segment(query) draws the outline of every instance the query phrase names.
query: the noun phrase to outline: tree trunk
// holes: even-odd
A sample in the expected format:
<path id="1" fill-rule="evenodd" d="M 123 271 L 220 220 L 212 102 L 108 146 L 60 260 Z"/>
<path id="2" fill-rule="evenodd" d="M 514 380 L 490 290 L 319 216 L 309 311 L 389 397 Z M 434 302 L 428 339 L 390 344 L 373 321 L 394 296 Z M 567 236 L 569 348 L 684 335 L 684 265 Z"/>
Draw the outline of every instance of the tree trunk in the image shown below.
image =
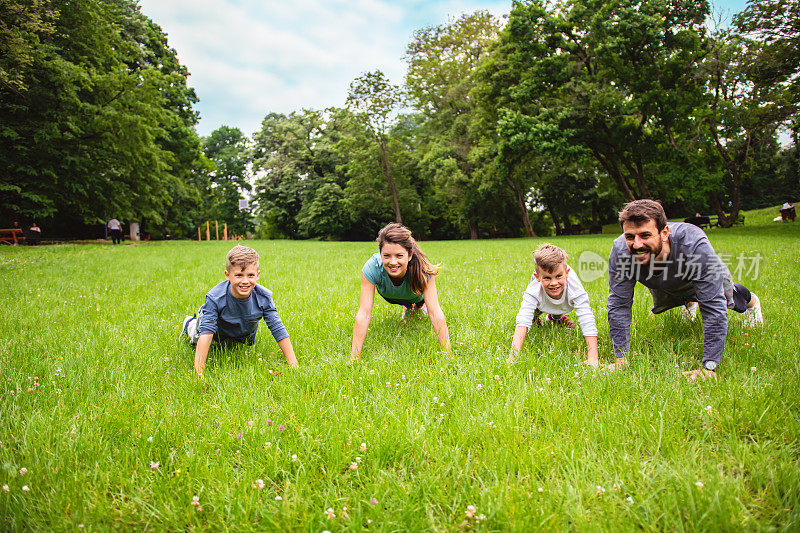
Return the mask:
<path id="1" fill-rule="evenodd" d="M 599 213 L 598 201 L 596 199 L 592 201 L 591 207 L 592 213 L 592 227 L 596 227 L 600 226 Z"/>
<path id="2" fill-rule="evenodd" d="M 550 202 L 546 202 L 545 204 L 550 214 L 554 224 L 555 225 L 556 235 L 562 235 L 563 233 L 562 229 L 559 222 L 558 217 Z"/>
<path id="3" fill-rule="evenodd" d="M 527 207 L 524 200 L 524 196 L 518 187 L 512 185 L 512 189 L 519 208 L 524 229 L 527 237 L 537 237 L 536 233 L 534 232 L 531 224 Z"/>
<path id="4" fill-rule="evenodd" d="M 478 239 L 478 227 L 477 223 L 474 219 L 470 219 L 468 220 L 468 224 L 470 235 L 470 239 Z"/>
<path id="5" fill-rule="evenodd" d="M 712 206 L 718 218 L 718 225 L 722 227 L 730 227 L 732 224 L 725 212 L 717 194 L 718 193 L 712 192 L 710 195 Z"/>
<path id="6" fill-rule="evenodd" d="M 592 146 L 592 151 L 595 158 L 612 178 L 617 186 L 617 188 L 624 198 L 629 202 L 637 199 L 637 198 L 624 176 L 617 166 L 613 164 L 602 154 Z"/>
<path id="7" fill-rule="evenodd" d="M 382 138 L 378 143 L 380 148 L 382 169 L 389 184 L 393 202 L 395 214 L 395 222 L 402 224 L 402 218 L 399 203 L 398 195 L 395 183 L 393 179 L 391 169 L 388 158 L 385 142 Z"/>

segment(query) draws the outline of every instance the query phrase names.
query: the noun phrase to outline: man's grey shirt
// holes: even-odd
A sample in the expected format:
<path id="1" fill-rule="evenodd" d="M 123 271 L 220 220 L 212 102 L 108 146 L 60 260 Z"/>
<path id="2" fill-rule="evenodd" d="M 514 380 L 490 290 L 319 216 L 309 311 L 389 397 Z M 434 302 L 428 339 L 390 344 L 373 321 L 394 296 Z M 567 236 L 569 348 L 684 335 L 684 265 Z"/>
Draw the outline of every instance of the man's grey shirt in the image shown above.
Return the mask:
<path id="1" fill-rule="evenodd" d="M 727 334 L 727 309 L 733 307 L 733 285 L 730 271 L 716 253 L 703 230 L 690 223 L 668 223 L 670 251 L 669 257 L 663 261 L 657 261 L 652 257 L 646 266 L 640 267 L 629 252 L 624 234 L 614 240 L 609 260 L 609 294 L 607 305 L 610 334 L 617 357 L 625 356 L 629 348 L 634 288 L 638 281 L 649 288 L 654 302 L 652 312 L 656 314 L 691 301 L 698 302 L 702 316 L 704 332 L 703 362 L 712 361 L 718 363 L 722 355 Z"/>

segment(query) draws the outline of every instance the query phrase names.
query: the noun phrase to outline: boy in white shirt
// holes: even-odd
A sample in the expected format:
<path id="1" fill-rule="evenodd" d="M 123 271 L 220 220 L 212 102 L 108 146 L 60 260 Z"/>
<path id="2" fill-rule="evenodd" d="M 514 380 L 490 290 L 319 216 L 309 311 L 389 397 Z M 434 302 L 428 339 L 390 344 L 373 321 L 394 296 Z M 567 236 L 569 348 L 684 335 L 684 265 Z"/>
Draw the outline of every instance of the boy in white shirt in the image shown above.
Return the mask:
<path id="1" fill-rule="evenodd" d="M 598 358 L 597 329 L 593 313 L 590 306 L 588 296 L 577 275 L 567 264 L 568 255 L 563 249 L 548 243 L 543 243 L 534 251 L 535 271 L 524 293 L 521 306 L 516 318 L 516 327 L 508 360 L 512 362 L 521 349 L 528 330 L 535 320 L 537 326 L 542 326 L 539 315 L 546 312 L 550 322 L 570 328 L 574 326 L 566 314 L 575 310 L 581 330 L 585 338 L 587 347 L 587 364 L 595 367 L 599 366 Z"/>

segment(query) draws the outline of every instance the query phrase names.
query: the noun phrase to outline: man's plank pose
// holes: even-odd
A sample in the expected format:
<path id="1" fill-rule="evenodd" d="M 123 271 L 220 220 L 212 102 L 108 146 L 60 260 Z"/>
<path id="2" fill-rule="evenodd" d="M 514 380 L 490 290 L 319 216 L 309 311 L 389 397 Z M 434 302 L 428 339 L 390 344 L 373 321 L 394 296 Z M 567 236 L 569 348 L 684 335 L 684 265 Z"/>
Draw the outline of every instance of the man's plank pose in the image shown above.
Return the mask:
<path id="1" fill-rule="evenodd" d="M 704 338 L 702 369 L 684 373 L 690 379 L 714 377 L 724 349 L 728 323 L 727 308 L 745 314 L 745 323 L 750 326 L 763 323 L 759 298 L 742 285 L 734 284 L 729 269 L 719 258 L 702 229 L 687 223 L 668 223 L 662 205 L 652 200 L 636 200 L 625 205 L 618 218 L 624 233 L 614 241 L 609 260 L 609 296 L 607 305 L 610 334 L 619 364 L 626 364 L 629 346 L 634 288 L 638 281 L 649 288 L 653 298 L 653 313 L 658 314 L 675 307 L 683 306 L 683 313 L 693 320 L 699 306 L 703 318 Z"/>

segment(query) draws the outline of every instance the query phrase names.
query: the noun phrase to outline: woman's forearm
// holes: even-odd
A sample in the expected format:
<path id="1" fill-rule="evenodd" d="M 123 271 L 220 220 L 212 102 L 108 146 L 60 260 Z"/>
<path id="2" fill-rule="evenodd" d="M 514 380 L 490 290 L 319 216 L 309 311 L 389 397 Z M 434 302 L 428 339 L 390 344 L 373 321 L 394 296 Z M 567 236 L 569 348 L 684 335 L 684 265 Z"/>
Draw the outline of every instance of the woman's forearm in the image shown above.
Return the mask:
<path id="1" fill-rule="evenodd" d="M 367 313 L 362 311 L 359 311 L 356 316 L 354 325 L 351 352 L 351 359 L 356 359 L 360 356 L 365 338 L 367 333 L 369 324 L 371 320 L 371 313 Z"/>

